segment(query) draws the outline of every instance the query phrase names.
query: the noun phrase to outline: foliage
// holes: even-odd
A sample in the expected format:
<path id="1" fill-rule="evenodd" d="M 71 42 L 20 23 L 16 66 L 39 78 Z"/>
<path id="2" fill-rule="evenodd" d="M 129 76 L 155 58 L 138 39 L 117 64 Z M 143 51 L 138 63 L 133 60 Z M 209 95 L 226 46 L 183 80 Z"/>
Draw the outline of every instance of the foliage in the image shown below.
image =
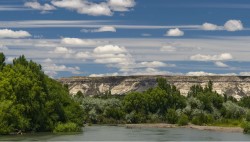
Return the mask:
<path id="1" fill-rule="evenodd" d="M 188 116 L 184 114 L 182 114 L 178 120 L 178 125 L 181 126 L 187 125 L 189 121 Z"/>
<path id="2" fill-rule="evenodd" d="M 1 124 L 0 130 L 0 134 L 7 134 L 16 130 L 27 131 L 41 132 L 42 131 L 52 131 L 55 127 L 58 122 L 66 123 L 71 122 L 75 123 L 79 126 L 83 126 L 83 110 L 80 109 L 80 106 L 69 97 L 68 90 L 61 85 L 61 84 L 45 75 L 42 70 L 42 67 L 38 64 L 32 61 L 27 61 L 24 56 L 20 56 L 20 57 L 13 60 L 13 64 L 4 65 L 0 73 L 0 120 Z"/>
<path id="3" fill-rule="evenodd" d="M 243 132 L 249 134 L 250 134 L 250 122 L 245 122 L 242 127 L 243 128 Z"/>
<path id="4" fill-rule="evenodd" d="M 238 106 L 237 104 L 230 101 L 228 101 L 223 104 L 222 114 L 225 118 L 238 119 L 242 118 L 245 114 L 246 116 L 246 112 L 247 112 L 245 108 Z"/>
<path id="5" fill-rule="evenodd" d="M 239 101 L 239 105 L 243 107 L 245 107 L 249 109 L 250 109 L 250 96 L 246 96 L 240 99 L 242 100 Z"/>
<path id="6" fill-rule="evenodd" d="M 176 124 L 178 120 L 178 116 L 175 110 L 173 109 L 168 109 L 166 116 L 166 119 L 168 123 L 172 124 Z"/>
<path id="7" fill-rule="evenodd" d="M 65 132 L 77 132 L 81 131 L 81 127 L 79 127 L 76 123 L 68 122 L 66 123 L 58 123 L 55 127 L 53 131 L 54 133 Z"/>

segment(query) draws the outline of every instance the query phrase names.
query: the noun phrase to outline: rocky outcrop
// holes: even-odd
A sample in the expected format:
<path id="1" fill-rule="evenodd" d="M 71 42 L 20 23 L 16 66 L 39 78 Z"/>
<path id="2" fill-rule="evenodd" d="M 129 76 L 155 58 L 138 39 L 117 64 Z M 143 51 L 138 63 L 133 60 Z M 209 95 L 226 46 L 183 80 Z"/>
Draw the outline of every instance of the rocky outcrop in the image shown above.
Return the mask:
<path id="1" fill-rule="evenodd" d="M 180 91 L 182 95 L 187 95 L 188 92 L 191 86 L 196 84 L 200 84 L 204 87 L 207 84 L 209 80 L 213 81 L 213 85 L 214 91 L 216 91 L 220 94 L 227 94 L 228 96 L 232 96 L 238 99 L 244 96 L 250 96 L 250 77 L 238 76 L 199 76 L 201 77 L 195 76 L 114 76 L 110 77 L 79 77 L 63 78 L 59 79 L 60 82 L 68 85 L 71 94 L 75 94 L 80 91 L 87 95 L 94 95 L 99 94 L 110 93 L 114 95 L 122 95 L 132 91 L 136 91 L 141 92 L 146 90 L 157 85 L 156 79 L 159 77 L 162 77 L 167 79 L 169 83 L 174 84 Z"/>

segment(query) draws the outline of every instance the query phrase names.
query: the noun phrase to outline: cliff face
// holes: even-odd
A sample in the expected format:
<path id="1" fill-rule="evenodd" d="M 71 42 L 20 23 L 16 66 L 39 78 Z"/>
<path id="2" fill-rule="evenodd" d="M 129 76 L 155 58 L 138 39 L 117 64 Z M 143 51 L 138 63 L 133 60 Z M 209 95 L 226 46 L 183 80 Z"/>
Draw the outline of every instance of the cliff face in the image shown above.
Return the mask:
<path id="1" fill-rule="evenodd" d="M 63 78 L 59 79 L 60 82 L 68 85 L 71 94 L 75 94 L 80 91 L 87 95 L 93 95 L 105 93 L 110 92 L 114 95 L 121 95 L 133 91 L 137 91 L 141 92 L 146 90 L 157 85 L 156 79 L 160 76 L 119 76 L 115 77 L 79 77 Z M 228 96 L 232 96 L 238 99 L 244 96 L 250 96 L 250 77 L 236 76 L 203 76 L 199 77 L 195 76 L 161 76 L 162 77 L 167 79 L 170 84 L 174 84 L 180 91 L 182 95 L 187 95 L 188 92 L 191 86 L 196 84 L 200 84 L 204 87 L 210 79 L 213 83 L 214 92 L 215 90 L 220 94 L 227 94 Z"/>

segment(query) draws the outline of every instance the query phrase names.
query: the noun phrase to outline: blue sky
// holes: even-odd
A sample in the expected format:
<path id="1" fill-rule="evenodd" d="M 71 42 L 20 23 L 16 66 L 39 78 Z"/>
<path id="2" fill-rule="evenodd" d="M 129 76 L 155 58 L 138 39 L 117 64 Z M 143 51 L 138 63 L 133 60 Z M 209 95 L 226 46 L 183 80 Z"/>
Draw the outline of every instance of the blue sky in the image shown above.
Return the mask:
<path id="1" fill-rule="evenodd" d="M 117 75 L 219 75 L 250 75 L 250 69 L 249 65 L 250 59 L 249 53 L 250 49 L 250 0 L 132 0 L 0 0 L 0 52 L 4 52 L 7 57 L 7 62 L 11 62 L 12 59 L 23 54 L 28 58 L 38 62 L 43 65 L 44 72 L 54 78 L 73 76 L 94 76 Z"/>

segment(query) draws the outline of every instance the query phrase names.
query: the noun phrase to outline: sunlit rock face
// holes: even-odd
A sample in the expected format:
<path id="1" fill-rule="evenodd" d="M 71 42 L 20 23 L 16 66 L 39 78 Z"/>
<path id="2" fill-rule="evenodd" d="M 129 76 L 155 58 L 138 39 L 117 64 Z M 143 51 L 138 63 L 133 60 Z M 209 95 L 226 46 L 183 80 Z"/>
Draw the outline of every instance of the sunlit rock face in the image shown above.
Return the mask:
<path id="1" fill-rule="evenodd" d="M 210 79 L 213 83 L 213 89 L 222 95 L 225 94 L 229 96 L 232 96 L 238 99 L 244 96 L 250 96 L 250 77 L 236 76 L 177 76 L 119 76 L 115 77 L 79 77 L 63 78 L 59 79 L 60 82 L 68 85 L 71 94 L 75 94 L 79 91 L 83 92 L 86 95 L 93 95 L 109 93 L 113 95 L 123 95 L 127 93 L 132 91 L 136 91 L 141 92 L 153 87 L 157 86 L 156 78 L 161 77 L 166 78 L 169 83 L 175 85 L 180 91 L 182 95 L 186 96 L 189 91 L 190 87 L 196 84 L 201 84 L 204 88 Z"/>

